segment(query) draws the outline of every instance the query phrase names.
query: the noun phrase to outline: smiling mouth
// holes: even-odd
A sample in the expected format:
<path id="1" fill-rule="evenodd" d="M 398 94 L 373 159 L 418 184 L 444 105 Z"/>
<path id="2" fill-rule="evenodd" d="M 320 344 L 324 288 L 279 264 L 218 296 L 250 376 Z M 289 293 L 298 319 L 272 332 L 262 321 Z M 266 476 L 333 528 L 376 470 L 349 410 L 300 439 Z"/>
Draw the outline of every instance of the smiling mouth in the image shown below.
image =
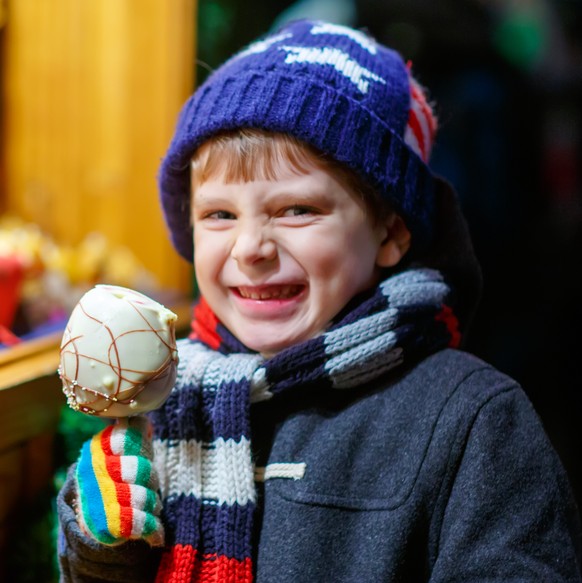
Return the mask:
<path id="1" fill-rule="evenodd" d="M 238 295 L 244 299 L 261 300 L 281 300 L 290 299 L 300 294 L 304 287 L 303 285 L 268 285 L 270 286 L 252 287 L 245 286 L 234 288 Z"/>

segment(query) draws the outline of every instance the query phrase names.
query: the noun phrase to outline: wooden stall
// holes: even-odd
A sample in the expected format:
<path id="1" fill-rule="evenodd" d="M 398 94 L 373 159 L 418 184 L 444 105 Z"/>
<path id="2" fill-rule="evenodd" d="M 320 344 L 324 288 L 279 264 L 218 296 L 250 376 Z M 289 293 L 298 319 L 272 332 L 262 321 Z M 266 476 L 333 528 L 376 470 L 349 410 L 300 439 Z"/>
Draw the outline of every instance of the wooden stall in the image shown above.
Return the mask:
<path id="1" fill-rule="evenodd" d="M 76 244 L 90 231 L 100 231 L 113 243 L 127 245 L 163 285 L 185 290 L 190 286 L 188 266 L 171 250 L 160 213 L 156 187 L 157 170 L 174 128 L 179 108 L 193 88 L 194 56 L 194 0 L 46 0 L 12 0 L 7 2 L 2 65 L 3 84 L 2 147 L 4 183 L 0 186 L 6 210 L 38 225 L 60 242 Z"/>
<path id="2" fill-rule="evenodd" d="M 36 224 L 60 243 L 75 245 L 93 230 L 102 234 L 113 244 L 127 246 L 161 286 L 188 297 L 191 287 L 191 269 L 171 248 L 159 208 L 156 185 L 158 165 L 171 136 L 180 107 L 194 87 L 195 0 L 0 0 L 1 51 L 0 150 L 0 213 L 9 213 Z M 9 532 L 14 508 L 30 499 L 51 476 L 52 441 L 64 400 L 56 374 L 59 335 L 54 335 L 0 352 L 0 580 L 2 576 L 2 544 Z M 178 308 L 187 320 L 187 305 Z"/>

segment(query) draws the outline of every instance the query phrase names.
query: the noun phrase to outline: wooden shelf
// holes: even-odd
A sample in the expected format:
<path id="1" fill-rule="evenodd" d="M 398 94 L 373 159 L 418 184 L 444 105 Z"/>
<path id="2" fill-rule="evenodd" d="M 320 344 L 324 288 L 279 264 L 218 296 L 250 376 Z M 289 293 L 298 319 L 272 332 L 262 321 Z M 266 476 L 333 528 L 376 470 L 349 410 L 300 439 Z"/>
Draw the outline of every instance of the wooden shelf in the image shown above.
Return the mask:
<path id="1" fill-rule="evenodd" d="M 58 364 L 61 333 L 57 333 L 44 338 L 25 342 L 17 346 L 0 352 L 0 579 L 2 579 L 3 549 L 11 531 L 15 510 L 19 504 L 30 504 L 51 480 L 53 469 L 53 441 L 64 399 L 56 371 Z"/>
<path id="2" fill-rule="evenodd" d="M 38 378 L 56 374 L 59 355 L 58 349 L 63 332 L 57 332 L 38 339 L 25 342 L 0 352 L 0 392 Z"/>

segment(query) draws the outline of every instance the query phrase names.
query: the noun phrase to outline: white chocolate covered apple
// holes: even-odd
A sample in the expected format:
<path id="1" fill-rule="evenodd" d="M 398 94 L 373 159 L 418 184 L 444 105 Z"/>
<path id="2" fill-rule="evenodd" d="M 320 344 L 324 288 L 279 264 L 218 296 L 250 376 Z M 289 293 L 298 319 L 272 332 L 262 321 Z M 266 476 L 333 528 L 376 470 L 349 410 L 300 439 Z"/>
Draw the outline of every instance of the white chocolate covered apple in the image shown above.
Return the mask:
<path id="1" fill-rule="evenodd" d="M 83 296 L 74 309 L 67 324 L 61 343 L 59 373 L 68 404 L 72 409 L 89 414 L 115 418 L 131 416 L 156 409 L 164 402 L 175 383 L 178 358 L 175 337 L 175 324 L 177 316 L 162 305 L 141 293 L 123 287 L 108 285 L 97 285 Z"/>

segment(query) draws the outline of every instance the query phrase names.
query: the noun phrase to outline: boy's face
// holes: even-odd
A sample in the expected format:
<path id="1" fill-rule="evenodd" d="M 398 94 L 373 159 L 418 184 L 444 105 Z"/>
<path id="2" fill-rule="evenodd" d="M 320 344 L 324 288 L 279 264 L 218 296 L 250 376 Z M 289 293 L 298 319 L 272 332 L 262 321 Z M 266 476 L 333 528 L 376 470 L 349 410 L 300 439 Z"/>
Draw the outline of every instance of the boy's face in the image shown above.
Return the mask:
<path id="1" fill-rule="evenodd" d="M 352 297 L 376 284 L 379 276 L 377 257 L 386 235 L 386 229 L 375 224 L 367 214 L 364 202 L 338 182 L 330 172 L 314 167 L 300 175 L 285 163 L 280 162 L 277 181 L 261 180 L 242 183 L 226 183 L 219 177 L 203 183 L 196 190 L 193 200 L 195 267 L 200 290 L 219 320 L 246 346 L 267 356 L 320 334 Z"/>

